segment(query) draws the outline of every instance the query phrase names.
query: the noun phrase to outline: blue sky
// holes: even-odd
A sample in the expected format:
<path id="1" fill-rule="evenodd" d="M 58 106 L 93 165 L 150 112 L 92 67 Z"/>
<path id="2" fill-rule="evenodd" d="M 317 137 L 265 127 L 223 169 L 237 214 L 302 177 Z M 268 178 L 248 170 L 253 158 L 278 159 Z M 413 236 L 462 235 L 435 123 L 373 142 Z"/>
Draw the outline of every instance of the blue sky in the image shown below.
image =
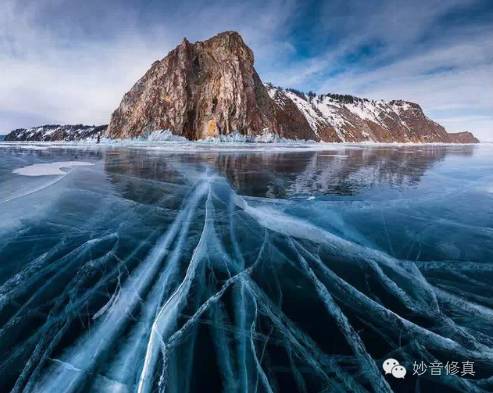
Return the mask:
<path id="1" fill-rule="evenodd" d="M 297 89 L 351 94 L 373 98 L 402 99 L 418 102 L 429 116 L 443 124 L 449 131 L 472 130 L 483 140 L 493 140 L 493 0 L 404 1 L 391 0 L 331 1 L 177 1 L 95 0 L 75 1 L 53 0 L 1 0 L 0 8 L 0 134 L 11 129 L 49 123 L 106 123 L 122 96 L 156 59 L 163 58 L 185 35 L 190 41 L 202 40 L 224 30 L 238 30 L 255 53 L 257 69 L 263 81 Z"/>

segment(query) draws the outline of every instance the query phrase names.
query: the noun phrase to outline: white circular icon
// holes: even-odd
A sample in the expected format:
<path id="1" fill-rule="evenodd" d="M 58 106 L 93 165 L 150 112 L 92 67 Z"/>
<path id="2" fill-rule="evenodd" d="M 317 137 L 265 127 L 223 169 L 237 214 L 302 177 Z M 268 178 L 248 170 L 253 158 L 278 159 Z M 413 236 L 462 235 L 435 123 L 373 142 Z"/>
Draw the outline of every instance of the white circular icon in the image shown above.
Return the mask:
<path id="1" fill-rule="evenodd" d="M 399 378 L 403 379 L 405 376 L 407 371 L 404 366 L 399 365 L 397 365 L 393 367 L 391 371 L 392 375 L 396 378 Z"/>
<path id="2" fill-rule="evenodd" d="M 391 374 L 392 372 L 392 368 L 400 364 L 399 363 L 396 359 L 388 358 L 390 359 L 388 359 L 384 361 L 382 366 L 384 371 L 385 371 L 385 374 Z"/>
<path id="3" fill-rule="evenodd" d="M 390 358 L 388 359 L 387 359 L 383 362 L 382 367 L 385 372 L 385 374 L 392 374 L 395 378 L 399 378 L 402 379 L 406 376 L 407 371 L 405 367 L 399 364 L 399 363 L 396 359 Z"/>

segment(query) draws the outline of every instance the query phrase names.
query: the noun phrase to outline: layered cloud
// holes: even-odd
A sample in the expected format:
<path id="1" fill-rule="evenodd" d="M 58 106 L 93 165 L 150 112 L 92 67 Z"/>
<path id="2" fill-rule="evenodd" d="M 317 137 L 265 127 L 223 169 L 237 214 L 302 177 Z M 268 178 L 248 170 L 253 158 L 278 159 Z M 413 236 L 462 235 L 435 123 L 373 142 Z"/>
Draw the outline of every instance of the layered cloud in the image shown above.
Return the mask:
<path id="1" fill-rule="evenodd" d="M 185 36 L 192 40 L 204 39 L 222 30 L 238 30 L 254 50 L 261 79 L 280 85 L 321 92 L 339 92 L 384 99 L 401 98 L 419 102 L 428 114 L 440 121 L 452 131 L 467 129 L 477 132 L 483 140 L 493 140 L 493 8 L 488 1 L 463 0 L 414 2 L 400 1 L 338 1 L 326 2 L 258 1 L 249 2 L 219 1 L 208 3 L 196 1 L 168 2 L 142 2 L 131 0 L 117 0 L 76 2 L 57 0 L 4 0 L 0 5 L 0 106 L 0 131 L 46 123 L 105 123 L 123 95 L 156 59 L 162 58 Z"/>

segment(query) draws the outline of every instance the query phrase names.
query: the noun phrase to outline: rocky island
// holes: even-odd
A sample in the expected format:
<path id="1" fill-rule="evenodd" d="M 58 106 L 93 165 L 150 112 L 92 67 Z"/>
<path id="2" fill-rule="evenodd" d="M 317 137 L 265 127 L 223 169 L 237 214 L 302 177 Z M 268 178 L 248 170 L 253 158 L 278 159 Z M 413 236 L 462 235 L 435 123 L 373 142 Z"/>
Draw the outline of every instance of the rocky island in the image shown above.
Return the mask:
<path id="1" fill-rule="evenodd" d="M 294 139 L 308 139 L 327 142 L 361 142 L 474 143 L 479 141 L 470 133 L 450 134 L 440 125 L 428 118 L 418 104 L 399 100 L 389 101 L 364 99 L 346 95 L 330 94 L 323 95 L 309 94 L 263 84 L 254 67 L 254 54 L 237 32 L 223 32 L 203 42 L 191 43 L 185 39 L 161 61 L 156 61 L 146 73 L 124 97 L 120 105 L 113 114 L 107 132 L 108 136 L 114 138 L 134 137 L 151 130 L 168 129 L 178 135 L 194 140 L 236 132 L 246 135 L 257 135 L 267 132 L 273 132 L 282 137 Z"/>
<path id="2" fill-rule="evenodd" d="M 92 139 L 96 140 L 105 132 L 107 127 L 106 125 L 98 126 L 91 126 L 79 124 L 77 125 L 44 125 L 36 127 L 15 129 L 5 136 L 4 141 L 41 141 L 45 142 L 56 141 L 71 141 L 88 140 Z"/>
<path id="3" fill-rule="evenodd" d="M 102 132 L 106 137 L 119 139 L 142 137 L 153 131 L 165 129 L 190 140 L 204 139 L 237 133 L 246 136 L 254 137 L 271 134 L 282 138 L 328 142 L 477 143 L 478 139 L 470 132 L 448 133 L 443 126 L 428 118 L 418 104 L 401 100 L 384 101 L 355 97 L 350 95 L 305 93 L 292 89 L 286 89 L 263 83 L 254 67 L 254 54 L 238 33 L 229 31 L 221 33 L 207 40 L 190 43 L 186 38 L 163 59 L 155 62 L 145 74 L 124 96 L 119 106 L 113 113 L 108 126 L 93 127 L 87 126 L 44 126 L 36 128 L 15 130 L 6 136 L 6 140 L 71 140 L 86 139 Z"/>

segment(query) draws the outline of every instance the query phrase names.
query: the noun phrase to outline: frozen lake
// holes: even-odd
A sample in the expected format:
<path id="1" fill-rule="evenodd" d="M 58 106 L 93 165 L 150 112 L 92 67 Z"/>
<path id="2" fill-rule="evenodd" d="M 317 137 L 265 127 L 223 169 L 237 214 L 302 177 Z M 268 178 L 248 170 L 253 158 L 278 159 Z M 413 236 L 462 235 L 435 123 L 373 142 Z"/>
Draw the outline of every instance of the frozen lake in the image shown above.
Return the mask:
<path id="1" fill-rule="evenodd" d="M 182 144 L 124 146 L 0 145 L 0 392 L 175 392 L 493 392 L 493 145 L 463 146 L 217 146 Z M 475 375 L 413 375 L 414 362 L 473 362 Z M 382 363 L 387 358 L 398 359 L 408 372 L 403 380 L 383 373 Z"/>

